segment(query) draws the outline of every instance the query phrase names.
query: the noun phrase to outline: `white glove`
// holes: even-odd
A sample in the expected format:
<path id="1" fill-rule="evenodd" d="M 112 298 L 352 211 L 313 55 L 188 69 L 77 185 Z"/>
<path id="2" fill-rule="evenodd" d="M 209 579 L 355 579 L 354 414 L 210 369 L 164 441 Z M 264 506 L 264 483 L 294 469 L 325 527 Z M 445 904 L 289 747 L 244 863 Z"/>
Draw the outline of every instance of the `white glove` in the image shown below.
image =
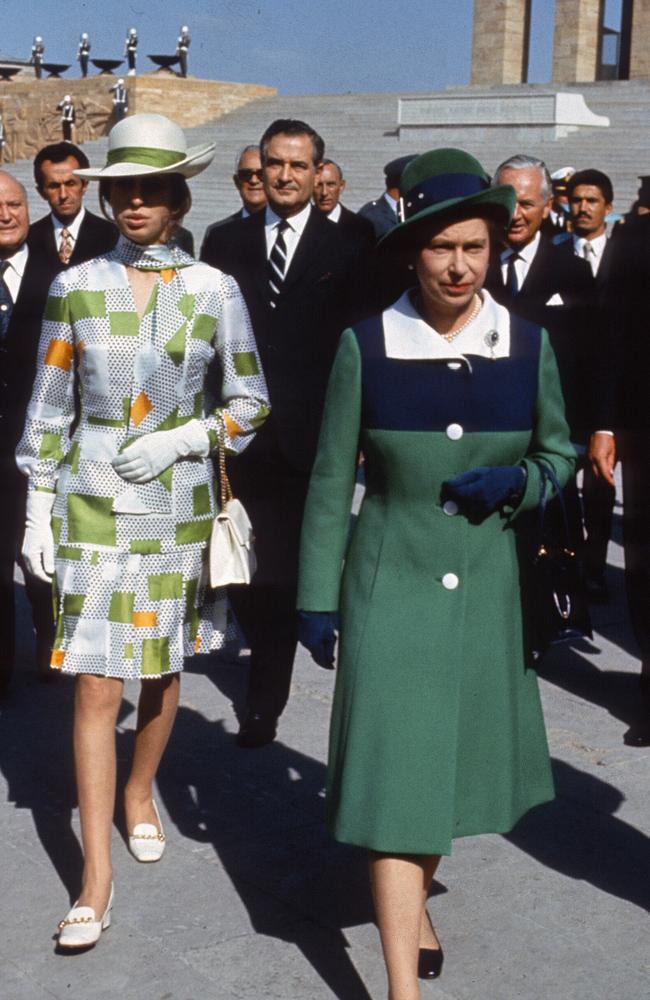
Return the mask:
<path id="1" fill-rule="evenodd" d="M 200 421 L 194 419 L 179 427 L 171 430 L 154 432 L 140 438 L 112 460 L 111 464 L 117 473 L 125 480 L 135 483 L 144 483 L 149 482 L 174 463 L 177 459 L 190 456 L 206 457 L 209 453 L 209 439 L 206 431 Z"/>
<path id="2" fill-rule="evenodd" d="M 54 540 L 51 525 L 51 513 L 55 498 L 53 493 L 32 490 L 28 492 L 26 510 L 26 524 L 22 549 L 22 553 L 27 570 L 33 575 L 44 582 L 49 583 L 54 573 Z"/>

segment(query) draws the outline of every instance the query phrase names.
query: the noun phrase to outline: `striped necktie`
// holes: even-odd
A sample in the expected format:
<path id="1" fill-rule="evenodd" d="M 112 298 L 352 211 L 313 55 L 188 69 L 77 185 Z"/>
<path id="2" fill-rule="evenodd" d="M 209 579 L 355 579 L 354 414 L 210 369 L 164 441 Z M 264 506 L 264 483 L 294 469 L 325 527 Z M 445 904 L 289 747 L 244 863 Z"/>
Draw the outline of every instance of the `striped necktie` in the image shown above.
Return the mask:
<path id="1" fill-rule="evenodd" d="M 61 231 L 61 239 L 59 249 L 59 258 L 62 263 L 67 265 L 69 262 L 73 251 L 72 236 L 68 229 L 65 226 Z"/>
<path id="2" fill-rule="evenodd" d="M 0 264 L 0 343 L 4 342 L 8 329 L 14 305 L 12 297 L 8 287 L 5 281 L 4 274 L 9 266 L 9 261 L 2 261 Z"/>
<path id="3" fill-rule="evenodd" d="M 285 220 L 282 220 L 277 227 L 277 235 L 269 257 L 269 282 L 270 304 L 272 308 L 276 307 L 281 293 L 285 275 L 286 265 L 286 256 L 287 252 L 284 234 L 289 227 L 289 223 Z"/>

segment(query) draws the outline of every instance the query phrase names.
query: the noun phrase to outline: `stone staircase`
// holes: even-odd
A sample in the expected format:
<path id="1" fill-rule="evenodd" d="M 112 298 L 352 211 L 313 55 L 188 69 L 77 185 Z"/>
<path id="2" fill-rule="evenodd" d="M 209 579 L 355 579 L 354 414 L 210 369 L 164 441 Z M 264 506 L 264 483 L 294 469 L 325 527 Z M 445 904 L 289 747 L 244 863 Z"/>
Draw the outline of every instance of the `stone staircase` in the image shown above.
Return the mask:
<path id="1" fill-rule="evenodd" d="M 185 223 L 193 231 L 198 247 L 207 224 L 235 210 L 240 205 L 231 178 L 237 153 L 243 146 L 258 140 L 266 126 L 276 117 L 300 117 L 318 130 L 326 141 L 326 154 L 342 164 L 348 185 L 344 202 L 354 209 L 383 190 L 383 164 L 395 156 L 421 151 L 416 138 L 399 142 L 396 131 L 398 93 L 289 96 L 259 99 L 213 122 L 187 131 L 190 144 L 215 140 L 218 154 L 209 169 L 190 182 L 195 204 Z M 555 142 L 537 143 L 525 149 L 507 130 L 486 128 L 481 142 L 468 142 L 461 129 L 441 129 L 439 145 L 463 147 L 478 157 L 490 172 L 508 155 L 522 151 L 543 157 L 551 169 L 566 165 L 599 167 L 612 177 L 616 195 L 615 207 L 622 213 L 635 198 L 638 174 L 650 173 L 650 81 L 627 81 L 618 83 L 575 85 L 593 112 L 609 116 L 611 124 L 609 129 L 583 129 Z M 22 161 L 9 168 L 28 188 L 33 219 L 43 214 L 44 205 L 34 190 L 29 161 Z M 106 139 L 86 144 L 86 151 L 93 164 L 104 162 Z M 474 88 L 475 92 L 508 93 L 516 88 Z M 538 85 L 530 89 L 573 89 Z M 469 88 L 454 88 L 449 91 L 467 93 Z M 92 209 L 96 201 L 93 194 L 88 204 Z"/>

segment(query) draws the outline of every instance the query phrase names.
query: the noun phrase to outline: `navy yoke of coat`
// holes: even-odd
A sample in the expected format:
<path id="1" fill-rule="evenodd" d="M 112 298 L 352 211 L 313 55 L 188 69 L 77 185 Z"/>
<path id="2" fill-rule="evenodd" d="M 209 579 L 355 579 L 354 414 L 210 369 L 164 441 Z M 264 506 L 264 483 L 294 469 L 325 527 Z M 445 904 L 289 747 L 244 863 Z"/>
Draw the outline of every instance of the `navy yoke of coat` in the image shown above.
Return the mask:
<path id="1" fill-rule="evenodd" d="M 536 507 L 540 485 L 535 458 L 549 462 L 561 482 L 567 481 L 574 464 L 555 360 L 546 332 L 527 321 L 510 317 L 510 353 L 497 359 L 469 353 L 459 362 L 388 357 L 380 316 L 344 332 L 333 371 L 303 525 L 298 606 L 306 610 L 341 611 L 341 642 L 331 727 L 327 809 L 329 825 L 337 839 L 391 853 L 450 853 L 452 838 L 478 832 L 507 832 L 529 808 L 554 796 L 536 676 L 525 667 L 520 580 L 515 527 L 518 513 Z M 527 487 L 517 511 L 497 512 L 475 524 L 440 499 L 442 482 L 473 467 L 520 463 L 527 468 Z M 365 456 L 366 492 L 349 545 L 347 537 L 358 447 Z"/>

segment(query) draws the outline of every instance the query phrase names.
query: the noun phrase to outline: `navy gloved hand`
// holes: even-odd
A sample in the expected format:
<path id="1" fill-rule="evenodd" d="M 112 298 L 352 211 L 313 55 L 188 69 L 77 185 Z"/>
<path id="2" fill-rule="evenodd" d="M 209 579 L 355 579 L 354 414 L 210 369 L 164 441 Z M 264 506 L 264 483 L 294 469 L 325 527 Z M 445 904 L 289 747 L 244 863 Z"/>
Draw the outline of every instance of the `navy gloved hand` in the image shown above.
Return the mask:
<path id="1" fill-rule="evenodd" d="M 334 654 L 336 639 L 336 630 L 338 626 L 338 615 L 334 612 L 327 612 L 305 611 L 299 610 L 298 615 L 298 639 L 310 652 L 315 663 L 326 669 L 334 669 Z"/>
<path id="2" fill-rule="evenodd" d="M 479 467 L 461 474 L 443 483 L 441 493 L 442 500 L 452 500 L 456 502 L 461 512 L 469 517 L 481 518 L 487 516 L 507 502 L 518 502 L 525 486 L 526 474 L 523 466 L 500 466 L 498 467 Z"/>

